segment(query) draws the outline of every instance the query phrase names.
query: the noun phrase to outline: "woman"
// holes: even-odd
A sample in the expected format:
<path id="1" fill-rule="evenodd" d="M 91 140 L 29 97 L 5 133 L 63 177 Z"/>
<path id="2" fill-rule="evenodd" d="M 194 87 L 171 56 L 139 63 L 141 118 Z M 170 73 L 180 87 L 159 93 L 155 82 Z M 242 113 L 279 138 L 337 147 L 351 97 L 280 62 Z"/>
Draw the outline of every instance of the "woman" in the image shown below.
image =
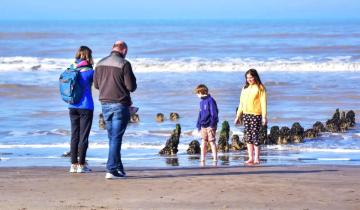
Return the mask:
<path id="1" fill-rule="evenodd" d="M 255 164 L 260 164 L 260 158 L 259 160 L 260 152 L 260 147 L 259 133 L 261 125 L 267 125 L 267 101 L 266 90 L 264 86 L 261 82 L 259 75 L 255 69 L 250 69 L 245 73 L 245 77 L 246 83 L 241 92 L 240 102 L 236 116 L 235 120 L 235 124 L 239 123 L 241 120 L 244 124 L 244 138 L 247 145 L 248 155 L 248 159 L 245 163 L 250 165 Z"/>
<path id="2" fill-rule="evenodd" d="M 83 90 L 81 100 L 77 103 L 68 105 L 71 124 L 71 162 L 70 173 L 85 173 L 91 171 L 85 164 L 86 153 L 88 146 L 88 139 L 92 125 L 93 117 L 94 104 L 91 91 L 91 87 L 93 82 L 93 74 L 94 76 L 92 52 L 91 49 L 86 46 L 81 46 L 78 50 L 75 56 L 75 62 L 72 67 L 80 71 L 80 77 L 79 83 Z"/>

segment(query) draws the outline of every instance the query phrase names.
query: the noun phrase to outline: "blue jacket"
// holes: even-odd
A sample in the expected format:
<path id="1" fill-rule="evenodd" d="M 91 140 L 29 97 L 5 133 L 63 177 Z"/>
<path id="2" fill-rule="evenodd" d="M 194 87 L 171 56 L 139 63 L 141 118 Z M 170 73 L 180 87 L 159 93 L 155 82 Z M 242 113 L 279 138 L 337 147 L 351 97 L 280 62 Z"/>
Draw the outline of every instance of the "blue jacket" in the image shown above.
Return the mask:
<path id="1" fill-rule="evenodd" d="M 68 108 L 76 108 L 81 109 L 94 110 L 94 103 L 93 101 L 91 88 L 93 81 L 94 70 L 93 69 L 91 65 L 84 65 L 84 61 L 78 60 L 75 63 L 80 70 L 80 86 L 84 88 L 83 91 L 83 95 L 79 103 L 75 104 L 69 104 Z M 83 68 L 82 70 L 82 67 L 90 67 L 92 68 Z"/>
<path id="2" fill-rule="evenodd" d="M 205 128 L 208 127 L 216 128 L 217 127 L 218 119 L 218 110 L 216 102 L 210 95 L 208 95 L 206 96 L 201 98 L 200 105 L 200 109 L 197 124 L 198 131 L 199 130 L 203 127 Z"/>

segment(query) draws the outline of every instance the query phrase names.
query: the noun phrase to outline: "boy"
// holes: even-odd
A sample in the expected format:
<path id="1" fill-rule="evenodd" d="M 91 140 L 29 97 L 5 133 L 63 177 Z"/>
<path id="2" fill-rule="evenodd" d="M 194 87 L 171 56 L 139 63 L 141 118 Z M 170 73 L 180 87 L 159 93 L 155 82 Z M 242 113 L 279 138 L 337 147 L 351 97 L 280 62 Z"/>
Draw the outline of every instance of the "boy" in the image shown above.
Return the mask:
<path id="1" fill-rule="evenodd" d="M 212 153 L 213 157 L 213 161 L 216 162 L 217 160 L 217 150 L 216 146 L 215 137 L 217 127 L 218 119 L 218 110 L 216 102 L 211 96 L 208 92 L 208 88 L 205 85 L 201 84 L 196 87 L 195 92 L 200 99 L 201 99 L 200 104 L 200 109 L 197 123 L 197 127 L 199 131 L 201 131 L 202 140 L 201 147 L 201 163 L 205 162 L 205 160 L 207 149 L 207 143 L 210 143 Z"/>

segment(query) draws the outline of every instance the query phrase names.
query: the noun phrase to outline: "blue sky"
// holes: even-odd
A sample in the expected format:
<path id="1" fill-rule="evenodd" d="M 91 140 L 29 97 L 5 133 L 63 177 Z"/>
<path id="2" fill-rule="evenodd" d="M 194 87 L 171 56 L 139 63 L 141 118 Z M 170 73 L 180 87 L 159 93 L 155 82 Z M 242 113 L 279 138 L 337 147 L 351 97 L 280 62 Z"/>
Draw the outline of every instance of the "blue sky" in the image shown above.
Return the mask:
<path id="1" fill-rule="evenodd" d="M 0 20 L 8 19 L 96 19 L 360 19 L 360 0 L 301 0 L 297 1 L 287 0 L 132 0 L 128 1 L 114 0 L 61 0 L 57 1 L 47 0 L 0 0 L 1 7 Z"/>

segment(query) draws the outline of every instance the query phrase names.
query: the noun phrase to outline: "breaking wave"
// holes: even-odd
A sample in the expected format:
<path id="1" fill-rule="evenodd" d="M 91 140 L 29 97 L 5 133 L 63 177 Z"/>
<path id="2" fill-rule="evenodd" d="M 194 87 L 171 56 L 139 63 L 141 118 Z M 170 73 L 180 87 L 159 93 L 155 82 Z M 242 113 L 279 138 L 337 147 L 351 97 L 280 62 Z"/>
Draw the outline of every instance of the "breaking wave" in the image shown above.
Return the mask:
<path id="1" fill-rule="evenodd" d="M 288 72 L 295 71 L 322 71 L 326 72 L 337 71 L 349 71 L 356 72 L 360 71 L 360 61 L 349 56 L 338 56 L 336 57 L 329 57 L 320 59 L 296 57 L 284 59 L 278 58 L 270 58 L 263 60 L 248 58 L 225 58 L 221 59 L 199 58 L 184 58 L 170 59 L 148 58 L 139 58 L 129 59 L 132 63 L 135 72 L 179 72 L 184 73 L 188 72 L 209 71 L 231 72 L 244 71 L 250 68 L 255 68 L 261 71 L 284 71 Z M 18 71 L 27 72 L 33 72 L 40 71 L 45 72 L 58 71 L 66 68 L 74 59 L 56 58 L 22 57 L 0 57 L 0 72 Z M 100 59 L 95 59 L 95 64 L 98 60 Z"/>

